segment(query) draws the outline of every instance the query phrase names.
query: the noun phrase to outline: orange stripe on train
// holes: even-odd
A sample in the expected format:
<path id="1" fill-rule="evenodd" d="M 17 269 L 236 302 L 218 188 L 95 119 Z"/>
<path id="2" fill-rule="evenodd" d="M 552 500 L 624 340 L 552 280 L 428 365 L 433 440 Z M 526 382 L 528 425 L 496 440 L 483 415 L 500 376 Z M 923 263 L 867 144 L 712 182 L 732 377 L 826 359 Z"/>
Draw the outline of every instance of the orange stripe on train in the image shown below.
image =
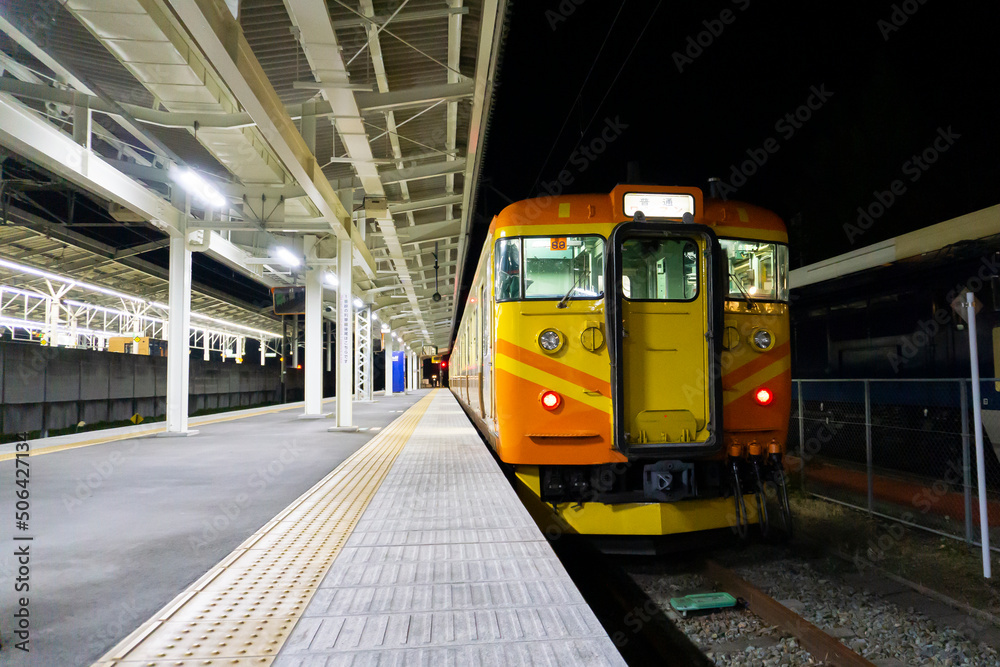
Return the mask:
<path id="1" fill-rule="evenodd" d="M 764 369 L 771 364 L 790 354 L 790 342 L 785 342 L 770 351 L 758 354 L 756 358 L 749 362 L 743 365 L 723 373 L 723 384 L 725 388 L 729 388 L 749 378 Z"/>
<path id="2" fill-rule="evenodd" d="M 497 352 L 520 362 L 534 367 L 542 371 L 569 381 L 589 391 L 600 391 L 603 396 L 611 397 L 611 387 L 608 381 L 571 367 L 543 354 L 534 352 L 503 339 L 498 339 L 496 343 Z"/>

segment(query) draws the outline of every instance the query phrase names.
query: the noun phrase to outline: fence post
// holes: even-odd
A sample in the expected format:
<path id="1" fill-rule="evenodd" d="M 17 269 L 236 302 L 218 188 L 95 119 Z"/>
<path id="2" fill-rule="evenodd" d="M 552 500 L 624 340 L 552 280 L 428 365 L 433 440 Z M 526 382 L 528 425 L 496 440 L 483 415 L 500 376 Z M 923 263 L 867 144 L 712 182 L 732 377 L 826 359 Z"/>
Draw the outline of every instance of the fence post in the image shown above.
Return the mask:
<path id="1" fill-rule="evenodd" d="M 970 437 L 968 419 L 968 397 L 964 380 L 959 380 L 961 425 L 962 435 L 963 492 L 964 500 L 965 534 L 965 541 L 971 545 L 973 539 L 971 481 L 970 446 Z"/>
<path id="2" fill-rule="evenodd" d="M 798 417 L 799 415 L 799 456 L 801 464 L 800 471 L 800 486 L 802 491 L 805 492 L 805 453 L 804 444 L 805 440 L 804 435 L 805 431 L 804 426 L 804 407 L 802 387 L 802 380 L 796 381 L 797 387 Z"/>
<path id="3" fill-rule="evenodd" d="M 871 516 L 873 510 L 873 503 L 874 497 L 873 484 L 874 480 L 871 423 L 870 380 L 863 380 L 864 390 L 865 412 L 866 448 L 867 484 L 868 506 L 868 511 Z"/>
<path id="4" fill-rule="evenodd" d="M 977 472 L 980 524 L 980 537 L 983 565 L 983 576 L 987 579 L 991 578 L 991 566 L 989 542 L 988 508 L 986 495 L 985 460 L 983 437 L 981 391 L 980 382 L 976 322 L 975 295 L 971 292 L 967 292 L 967 318 L 969 338 L 972 394 L 972 406 L 974 421 L 974 435 L 976 444 Z"/>

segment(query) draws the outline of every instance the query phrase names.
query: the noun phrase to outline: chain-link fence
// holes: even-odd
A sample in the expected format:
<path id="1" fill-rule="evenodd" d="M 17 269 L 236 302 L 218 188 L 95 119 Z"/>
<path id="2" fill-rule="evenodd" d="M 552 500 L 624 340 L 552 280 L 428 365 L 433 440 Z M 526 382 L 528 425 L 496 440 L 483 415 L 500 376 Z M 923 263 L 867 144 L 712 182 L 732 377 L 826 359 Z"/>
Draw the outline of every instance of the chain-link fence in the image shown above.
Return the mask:
<path id="1" fill-rule="evenodd" d="M 979 501 L 971 383 L 968 379 L 922 380 L 794 380 L 788 451 L 802 458 L 801 484 L 803 492 L 973 544 L 980 544 Z M 981 380 L 987 506 L 991 549 L 1000 551 L 1000 379 Z"/>

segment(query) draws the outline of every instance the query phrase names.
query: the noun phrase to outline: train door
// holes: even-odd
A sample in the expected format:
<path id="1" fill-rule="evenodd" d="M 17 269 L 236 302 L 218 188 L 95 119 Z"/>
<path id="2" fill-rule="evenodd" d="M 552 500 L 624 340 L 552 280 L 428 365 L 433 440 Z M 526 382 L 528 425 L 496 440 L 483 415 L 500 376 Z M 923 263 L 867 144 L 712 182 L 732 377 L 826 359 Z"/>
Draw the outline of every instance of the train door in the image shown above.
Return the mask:
<path id="1" fill-rule="evenodd" d="M 618 226 L 611 236 L 605 282 L 609 291 L 606 312 L 612 368 L 612 388 L 615 446 L 627 455 L 662 457 L 714 452 L 721 446 L 721 389 L 715 347 L 722 318 L 718 271 L 718 242 L 711 230 L 700 225 L 630 222 Z"/>
<path id="2" fill-rule="evenodd" d="M 491 423 L 492 405 L 492 337 L 491 332 L 492 310 L 489 298 L 489 274 L 484 281 L 480 296 L 480 301 L 482 316 L 482 394 L 483 418 L 487 423 Z"/>

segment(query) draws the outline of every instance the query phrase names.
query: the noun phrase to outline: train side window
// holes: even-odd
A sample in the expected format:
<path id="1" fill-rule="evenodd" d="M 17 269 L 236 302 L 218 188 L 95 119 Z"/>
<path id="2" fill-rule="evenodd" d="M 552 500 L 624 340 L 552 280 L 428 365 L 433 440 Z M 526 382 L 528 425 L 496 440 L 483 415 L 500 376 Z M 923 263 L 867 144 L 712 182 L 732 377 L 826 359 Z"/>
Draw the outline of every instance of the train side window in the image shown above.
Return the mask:
<path id="1" fill-rule="evenodd" d="M 519 299 L 521 294 L 521 246 L 520 239 L 500 239 L 496 246 L 495 297 L 496 301 L 507 301 Z"/>

